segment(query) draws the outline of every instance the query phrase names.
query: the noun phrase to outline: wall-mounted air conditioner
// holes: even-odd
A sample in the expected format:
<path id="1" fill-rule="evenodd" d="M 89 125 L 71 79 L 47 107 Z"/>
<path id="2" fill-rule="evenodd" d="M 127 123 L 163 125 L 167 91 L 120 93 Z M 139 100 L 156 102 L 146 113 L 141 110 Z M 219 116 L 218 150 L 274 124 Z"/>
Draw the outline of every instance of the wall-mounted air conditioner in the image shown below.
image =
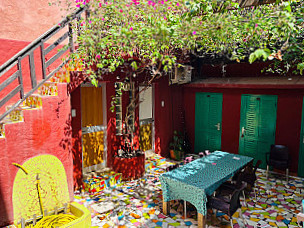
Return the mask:
<path id="1" fill-rule="evenodd" d="M 183 84 L 191 82 L 191 75 L 193 67 L 189 65 L 185 65 L 183 66 L 176 66 L 170 74 L 169 84 Z"/>

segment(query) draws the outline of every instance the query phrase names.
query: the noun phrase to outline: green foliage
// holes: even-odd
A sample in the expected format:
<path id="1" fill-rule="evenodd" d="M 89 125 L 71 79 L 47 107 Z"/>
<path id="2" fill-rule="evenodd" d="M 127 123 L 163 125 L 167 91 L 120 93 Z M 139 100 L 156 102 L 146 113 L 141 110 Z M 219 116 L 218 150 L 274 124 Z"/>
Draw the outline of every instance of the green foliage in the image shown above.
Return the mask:
<path id="1" fill-rule="evenodd" d="M 110 0 L 103 3 L 98 0 L 77 0 L 78 7 L 88 5 L 91 12 L 89 18 L 82 18 L 73 31 L 77 34 L 78 53 L 73 54 L 73 58 L 81 61 L 91 78 L 93 85 L 97 82 L 93 80 L 106 72 L 114 72 L 119 67 L 130 66 L 133 71 L 149 70 L 152 77 L 171 70 L 175 64 L 187 61 L 191 52 L 202 57 L 211 56 L 219 56 L 239 62 L 247 60 L 251 63 L 259 59 L 266 60 L 281 61 L 281 64 L 274 64 L 276 70 L 288 64 L 289 68 L 297 69 L 302 72 L 302 64 L 304 60 L 303 27 L 303 20 L 304 10 L 303 1 L 296 0 L 284 1 L 278 1 L 272 4 L 242 8 L 232 0 L 225 1 L 207 0 L 162 0 L 158 1 L 144 0 Z"/>
<path id="2" fill-rule="evenodd" d="M 260 59 L 262 56 L 262 58 L 264 61 L 268 59 L 266 58 L 268 58 L 270 54 L 270 50 L 268 49 L 258 49 L 256 50 L 252 53 L 250 54 L 249 58 L 249 62 L 252 63 L 258 59 Z"/>
<path id="3" fill-rule="evenodd" d="M 298 71 L 299 70 L 301 75 L 302 75 L 304 68 L 304 62 L 301 62 L 303 63 L 299 63 L 297 66 Z"/>

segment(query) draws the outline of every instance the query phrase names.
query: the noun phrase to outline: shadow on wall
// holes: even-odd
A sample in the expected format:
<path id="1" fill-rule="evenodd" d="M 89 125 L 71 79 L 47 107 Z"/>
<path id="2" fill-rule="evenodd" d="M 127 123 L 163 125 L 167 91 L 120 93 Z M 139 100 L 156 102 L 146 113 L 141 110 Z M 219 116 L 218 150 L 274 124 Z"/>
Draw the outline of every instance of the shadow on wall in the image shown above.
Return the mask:
<path id="1" fill-rule="evenodd" d="M 59 146 L 63 148 L 65 150 L 71 151 L 71 145 L 72 129 L 71 122 L 72 118 L 70 113 L 68 119 L 69 120 L 66 120 L 64 128 L 64 138 L 62 138 L 59 144 Z M 57 114 L 57 118 L 59 118 L 59 110 L 56 110 Z"/>
<path id="2" fill-rule="evenodd" d="M 82 150 L 81 133 L 81 132 L 76 133 L 73 136 L 73 146 L 72 150 L 73 154 L 73 176 L 74 190 L 79 189 L 82 185 L 82 153 L 78 152 Z"/>
<path id="3" fill-rule="evenodd" d="M 83 149 L 82 153 L 83 155 L 83 167 L 87 167 L 99 164 L 104 162 L 103 156 L 104 154 L 104 132 L 102 131 L 96 131 L 98 132 L 93 132 L 84 134 L 82 135 Z"/>
<path id="4" fill-rule="evenodd" d="M 2 189 L 0 185 L 0 206 L 1 210 L 0 217 L 0 227 L 8 225 L 10 225 L 6 222 L 9 221 L 10 221 L 10 218 L 9 220 L 7 210 L 6 208 L 3 195 L 1 194 L 3 194 L 1 190 Z"/>

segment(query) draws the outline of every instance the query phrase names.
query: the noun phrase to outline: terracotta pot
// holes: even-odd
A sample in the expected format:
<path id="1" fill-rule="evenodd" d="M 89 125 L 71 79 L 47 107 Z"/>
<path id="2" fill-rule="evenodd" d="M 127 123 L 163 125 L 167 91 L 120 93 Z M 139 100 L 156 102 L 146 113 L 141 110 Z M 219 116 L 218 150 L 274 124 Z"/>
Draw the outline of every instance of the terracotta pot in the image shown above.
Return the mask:
<path id="1" fill-rule="evenodd" d="M 122 173 L 122 179 L 125 180 L 132 180 L 137 179 L 143 176 L 145 172 L 145 154 L 140 155 L 135 157 L 129 158 L 114 157 L 113 170 L 118 173 Z"/>
<path id="2" fill-rule="evenodd" d="M 171 148 L 170 153 L 170 157 L 174 160 L 180 161 L 181 160 L 181 156 L 182 152 L 181 151 L 173 150 Z"/>
<path id="3" fill-rule="evenodd" d="M 174 150 L 172 149 L 170 149 L 170 158 L 174 160 L 176 159 Z"/>

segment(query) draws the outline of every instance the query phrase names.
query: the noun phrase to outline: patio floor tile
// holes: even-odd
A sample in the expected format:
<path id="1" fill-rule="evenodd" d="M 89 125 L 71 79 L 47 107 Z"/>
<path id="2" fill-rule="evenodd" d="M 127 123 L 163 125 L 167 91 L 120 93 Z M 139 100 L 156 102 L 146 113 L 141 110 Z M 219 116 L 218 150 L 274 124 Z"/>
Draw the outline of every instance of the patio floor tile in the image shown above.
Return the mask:
<path id="1" fill-rule="evenodd" d="M 175 201 L 171 203 L 171 212 L 169 217 L 162 214 L 162 196 L 161 185 L 157 177 L 162 173 L 165 172 L 165 168 L 173 163 L 162 161 L 161 166 L 153 168 L 147 172 L 143 178 L 134 181 L 124 182 L 112 188 L 109 188 L 93 195 L 88 193 L 80 194 L 75 194 L 75 201 L 84 205 L 92 212 L 92 225 L 96 227 L 162 227 L 166 228 L 179 227 L 197 227 L 197 217 L 195 208 L 189 204 L 187 207 L 187 219 L 184 221 L 183 207 L 183 203 L 179 201 Z M 241 198 L 242 209 L 241 207 L 242 214 L 238 213 L 234 213 L 233 220 L 234 228 L 243 227 L 297 227 L 296 215 L 301 209 L 301 201 L 304 197 L 303 182 L 303 178 L 294 177 L 290 177 L 289 184 L 284 180 L 284 176 L 276 175 L 271 175 L 267 181 L 265 170 L 258 169 L 257 173 L 258 179 L 256 183 L 257 197 L 256 203 L 254 193 L 251 193 L 247 202 L 248 208 Z M 230 227 L 230 222 L 227 216 L 219 212 L 216 216 L 209 212 L 207 219 L 207 224 L 211 227 Z"/>

